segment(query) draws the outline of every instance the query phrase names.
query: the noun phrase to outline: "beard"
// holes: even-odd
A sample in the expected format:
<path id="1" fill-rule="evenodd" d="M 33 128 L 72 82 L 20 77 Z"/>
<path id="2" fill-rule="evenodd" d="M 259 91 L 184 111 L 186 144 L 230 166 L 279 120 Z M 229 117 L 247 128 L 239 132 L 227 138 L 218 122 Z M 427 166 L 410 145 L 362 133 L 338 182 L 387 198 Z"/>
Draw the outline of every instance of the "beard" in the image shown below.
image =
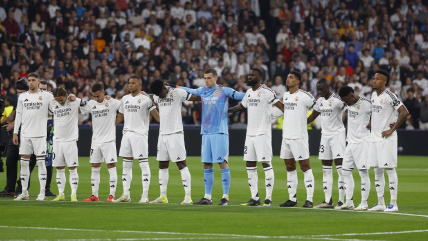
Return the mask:
<path id="1" fill-rule="evenodd" d="M 248 80 L 246 84 L 248 85 L 246 86 L 253 86 L 257 84 L 259 82 L 254 80 L 252 81 L 253 80 Z"/>

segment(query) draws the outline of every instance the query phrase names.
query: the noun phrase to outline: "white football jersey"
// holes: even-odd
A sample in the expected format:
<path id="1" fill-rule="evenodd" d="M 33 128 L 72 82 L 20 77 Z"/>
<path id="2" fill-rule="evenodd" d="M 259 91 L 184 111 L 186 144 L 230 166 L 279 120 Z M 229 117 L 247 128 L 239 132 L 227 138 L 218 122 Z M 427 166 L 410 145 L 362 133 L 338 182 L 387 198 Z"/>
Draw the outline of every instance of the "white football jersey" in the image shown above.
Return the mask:
<path id="1" fill-rule="evenodd" d="M 22 125 L 21 130 L 21 137 L 47 137 L 47 123 L 49 111 L 49 104 L 54 98 L 52 93 L 50 92 L 40 90 L 36 93 L 32 94 L 28 91 L 23 93 L 19 95 L 18 101 L 16 109 L 16 114 L 15 123 L 18 119 Z M 19 129 L 19 124 L 14 126 L 14 133 L 18 133 Z"/>
<path id="2" fill-rule="evenodd" d="M 329 137 L 334 136 L 344 131 L 345 129 L 344 125 L 342 121 L 342 117 L 346 106 L 339 96 L 334 93 L 332 93 L 330 97 L 326 100 L 324 97 L 320 97 L 316 102 L 315 107 L 314 105 L 314 110 L 320 113 L 320 116 L 322 125 L 322 136 Z"/>
<path id="3" fill-rule="evenodd" d="M 370 121 L 372 109 L 371 101 L 364 97 L 360 96 L 360 99 L 353 105 L 348 107 L 348 122 L 347 143 L 356 143 L 367 142 L 370 138 L 370 132 L 366 127 Z"/>
<path id="4" fill-rule="evenodd" d="M 279 101 L 277 98 L 275 93 L 269 88 L 261 86 L 254 92 L 252 88 L 248 89 L 241 103 L 244 107 L 248 109 L 248 114 L 247 135 L 250 136 L 265 135 L 271 136 L 272 109 L 272 105 Z"/>
<path id="5" fill-rule="evenodd" d="M 73 141 L 78 141 L 78 111 L 81 104 L 81 99 L 77 98 L 72 102 L 67 98 L 64 105 L 62 105 L 54 99 L 50 103 L 49 108 L 53 116 L 54 124 L 54 140 L 62 142 Z"/>
<path id="6" fill-rule="evenodd" d="M 183 132 L 183 128 L 182 119 L 181 109 L 183 101 L 186 101 L 190 99 L 192 95 L 183 89 L 167 87 L 169 89 L 166 97 L 162 99 L 155 95 L 153 95 L 154 101 L 159 107 L 160 120 L 160 134 L 165 135 L 174 133 Z"/>
<path id="7" fill-rule="evenodd" d="M 292 95 L 289 91 L 284 94 L 283 99 L 284 108 L 283 131 L 283 139 L 293 139 L 308 138 L 307 125 L 307 115 L 309 110 L 314 106 L 316 102 L 314 97 L 310 93 L 300 89 L 295 92 Z"/>
<path id="8" fill-rule="evenodd" d="M 119 108 L 121 101 L 114 99 L 106 100 L 100 103 L 94 100 L 90 100 L 86 105 L 80 108 L 82 113 L 91 113 L 92 119 L 92 130 L 93 128 L 92 142 L 99 143 L 103 143 L 117 140 L 116 139 L 116 115 Z"/>
<path id="9" fill-rule="evenodd" d="M 372 93 L 371 101 L 372 103 L 371 131 L 371 138 L 372 142 L 377 142 L 385 140 L 382 136 L 382 132 L 390 129 L 389 125 L 396 121 L 396 116 L 397 110 L 404 104 L 395 96 L 397 95 L 386 89 L 378 96 L 376 91 Z M 398 140 L 396 130 L 386 139 L 393 140 Z"/>
<path id="10" fill-rule="evenodd" d="M 132 131 L 142 135 L 148 135 L 150 111 L 156 108 L 150 96 L 141 94 L 140 93 L 133 97 L 131 94 L 126 95 L 122 98 L 119 110 L 124 116 L 124 125 L 123 130 L 124 132 L 128 131 Z"/>

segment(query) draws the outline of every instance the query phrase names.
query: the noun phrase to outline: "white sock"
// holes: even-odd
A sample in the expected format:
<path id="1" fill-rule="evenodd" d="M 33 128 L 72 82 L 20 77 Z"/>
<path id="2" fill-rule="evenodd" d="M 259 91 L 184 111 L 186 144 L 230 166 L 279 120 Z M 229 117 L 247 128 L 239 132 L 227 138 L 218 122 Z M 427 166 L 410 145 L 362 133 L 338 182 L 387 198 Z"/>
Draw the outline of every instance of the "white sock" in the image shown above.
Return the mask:
<path id="1" fill-rule="evenodd" d="M 371 184 L 368 171 L 369 170 L 365 169 L 363 170 L 359 170 L 359 172 L 361 179 L 361 204 L 367 207 L 368 205 L 367 200 L 368 202 L 368 197 L 370 192 Z"/>
<path id="2" fill-rule="evenodd" d="M 270 167 L 264 168 L 265 176 L 266 195 L 266 198 L 264 199 L 268 199 L 272 201 L 272 195 L 274 184 L 274 174 L 272 164 L 270 164 Z"/>
<path id="3" fill-rule="evenodd" d="M 57 183 L 59 194 L 64 195 L 64 191 L 66 182 L 66 178 L 65 169 L 57 169 L 57 172 L 56 177 Z M 70 177 L 71 179 L 71 174 Z M 70 182 L 71 184 L 71 181 Z"/>
<path id="4" fill-rule="evenodd" d="M 391 199 L 390 204 L 396 206 L 397 204 L 397 197 L 398 179 L 397 174 L 395 168 L 389 168 L 385 170 L 388 175 L 389 183 Z"/>
<path id="5" fill-rule="evenodd" d="M 378 204 L 381 205 L 385 205 L 384 198 L 384 189 L 385 185 L 384 170 L 383 168 L 374 168 L 375 178 L 375 185 L 378 198 Z"/>
<path id="6" fill-rule="evenodd" d="M 188 167 L 184 167 L 184 168 L 180 170 L 181 174 L 182 182 L 184 187 L 185 193 L 185 197 L 187 197 L 191 198 L 191 176 Z"/>
<path id="7" fill-rule="evenodd" d="M 250 188 L 251 195 L 252 199 L 257 200 L 259 200 L 258 189 L 258 180 L 257 167 L 246 167 L 248 176 L 248 181 Z"/>
<path id="8" fill-rule="evenodd" d="M 354 186 L 354 180 L 352 174 L 352 169 L 344 169 L 343 172 L 343 177 L 345 186 L 346 200 L 346 205 L 349 206 L 354 206 L 353 200 Z"/>
<path id="9" fill-rule="evenodd" d="M 204 197 L 205 198 L 209 200 L 212 200 L 212 195 L 210 194 L 205 194 Z"/>
<path id="10" fill-rule="evenodd" d="M 287 171 L 287 184 L 289 196 L 289 200 L 296 202 L 297 198 L 296 197 L 296 193 L 297 189 L 298 181 L 297 171 L 295 170 L 293 171 Z"/>
<path id="11" fill-rule="evenodd" d="M 224 199 L 229 200 L 229 195 L 227 194 L 223 194 L 222 198 L 226 198 Z"/>
<path id="12" fill-rule="evenodd" d="M 92 195 L 95 195 L 93 196 L 98 197 L 99 186 L 100 182 L 100 171 L 101 167 L 92 167 L 91 179 L 92 187 Z"/>
<path id="13" fill-rule="evenodd" d="M 336 167 L 338 175 L 338 183 L 339 197 L 339 201 L 343 202 L 344 201 L 345 193 L 344 179 L 342 173 L 342 165 L 336 165 Z"/>
<path id="14" fill-rule="evenodd" d="M 122 176 L 123 188 L 123 194 L 126 195 L 130 196 L 130 187 L 133 175 L 132 170 L 133 163 L 132 160 L 125 160 L 124 158 L 123 163 L 123 172 Z"/>
<path id="15" fill-rule="evenodd" d="M 165 169 L 159 169 L 159 178 L 160 192 L 160 196 L 164 196 L 167 197 L 167 188 L 169 177 L 169 169 L 167 168 Z"/>
<path id="16" fill-rule="evenodd" d="M 46 183 L 47 177 L 47 173 L 45 161 L 45 157 L 39 157 L 41 158 L 37 158 L 38 171 L 38 175 L 40 184 L 40 193 L 41 195 L 45 195 Z"/>
<path id="17" fill-rule="evenodd" d="M 21 162 L 20 160 L 21 166 L 20 174 L 22 189 L 22 194 L 24 194 L 28 196 L 28 185 L 30 177 L 29 162 L 31 161 L 28 159 L 21 158 Z"/>
<path id="18" fill-rule="evenodd" d="M 79 179 L 78 175 L 77 168 L 73 170 L 69 170 L 69 175 L 70 173 L 69 180 L 71 188 L 71 195 L 76 195 L 77 190 L 78 186 Z"/>
<path id="19" fill-rule="evenodd" d="M 147 198 L 148 198 L 149 187 L 150 185 L 151 174 L 149 164 L 147 159 L 143 160 L 140 160 L 139 163 L 140 167 L 142 171 L 142 176 L 143 192 L 142 197 Z"/>
<path id="20" fill-rule="evenodd" d="M 312 169 L 310 169 L 305 172 L 304 173 L 304 182 L 306 187 L 307 195 L 307 200 L 311 202 L 313 202 L 314 186 L 314 178 L 313 174 Z"/>
<path id="21" fill-rule="evenodd" d="M 117 186 L 117 168 L 115 167 L 111 167 L 113 168 L 108 168 L 110 179 L 109 184 L 110 182 L 110 194 L 111 196 L 115 196 L 115 194 Z"/>
<path id="22" fill-rule="evenodd" d="M 333 176 L 332 170 L 332 166 L 324 166 L 323 164 L 323 188 L 325 195 L 325 202 L 328 203 L 329 203 L 332 197 Z"/>

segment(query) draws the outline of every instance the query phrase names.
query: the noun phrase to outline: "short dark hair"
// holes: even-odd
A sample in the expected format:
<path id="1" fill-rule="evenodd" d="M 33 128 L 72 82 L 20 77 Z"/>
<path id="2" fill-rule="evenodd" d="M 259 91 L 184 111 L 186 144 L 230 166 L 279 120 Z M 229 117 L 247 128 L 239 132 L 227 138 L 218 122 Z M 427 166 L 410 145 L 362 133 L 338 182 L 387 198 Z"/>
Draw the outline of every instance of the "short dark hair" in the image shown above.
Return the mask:
<path id="1" fill-rule="evenodd" d="M 140 84 L 142 84 L 142 80 L 140 76 L 136 75 L 133 75 L 128 78 L 128 81 L 129 83 L 130 79 L 134 79 L 134 78 L 138 80 Z"/>
<path id="2" fill-rule="evenodd" d="M 354 93 L 354 89 L 352 87 L 348 86 L 343 86 L 339 91 L 339 96 L 342 98 L 350 94 L 350 93 Z"/>
<path id="3" fill-rule="evenodd" d="M 261 77 L 263 76 L 262 71 L 258 68 L 253 68 L 250 70 L 255 71 L 259 73 Z"/>
<path id="4" fill-rule="evenodd" d="M 64 88 L 60 87 L 58 87 L 54 89 L 53 92 L 54 97 L 58 97 L 67 96 L 67 92 Z"/>
<path id="5" fill-rule="evenodd" d="M 40 77 L 38 73 L 34 72 L 32 72 L 33 73 L 29 73 L 27 76 L 27 79 L 31 77 L 33 77 L 37 79 L 40 79 Z"/>
<path id="6" fill-rule="evenodd" d="M 317 84 L 325 84 L 330 85 L 330 83 L 326 78 L 322 78 L 318 80 Z"/>
<path id="7" fill-rule="evenodd" d="M 157 79 L 155 80 L 151 83 L 150 88 L 151 93 L 153 93 L 155 95 L 159 95 L 162 91 L 164 87 L 164 82 L 161 80 Z"/>
<path id="8" fill-rule="evenodd" d="M 217 75 L 217 71 L 215 69 L 209 68 L 211 69 L 207 69 L 204 73 L 205 74 L 210 74 L 210 72 L 213 76 L 214 77 L 218 76 Z"/>
<path id="9" fill-rule="evenodd" d="M 381 74 L 385 76 L 386 78 L 386 86 L 388 86 L 390 81 L 390 76 L 388 72 L 382 69 L 378 69 L 380 70 L 376 71 L 376 74 Z"/>
<path id="10" fill-rule="evenodd" d="M 101 84 L 98 83 L 94 84 L 92 88 L 92 92 L 103 91 L 104 91 L 104 86 Z"/>
<path id="11" fill-rule="evenodd" d="M 28 88 L 28 84 L 27 84 L 25 79 L 21 79 L 17 81 L 16 85 L 16 89 L 19 90 L 23 90 L 28 91 L 29 87 Z"/>
<path id="12" fill-rule="evenodd" d="M 301 73 L 297 71 L 294 70 L 289 73 L 292 74 L 300 81 L 301 81 Z"/>
<path id="13" fill-rule="evenodd" d="M 48 85 L 48 82 L 46 80 L 42 80 L 41 79 L 40 84 L 44 85 Z"/>

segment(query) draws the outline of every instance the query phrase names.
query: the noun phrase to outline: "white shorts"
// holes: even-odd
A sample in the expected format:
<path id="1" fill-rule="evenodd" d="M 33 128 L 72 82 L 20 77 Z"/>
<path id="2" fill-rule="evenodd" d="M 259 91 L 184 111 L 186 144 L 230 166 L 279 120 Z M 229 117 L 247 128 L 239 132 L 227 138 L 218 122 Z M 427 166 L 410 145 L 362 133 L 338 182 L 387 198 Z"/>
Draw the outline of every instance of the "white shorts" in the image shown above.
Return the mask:
<path id="1" fill-rule="evenodd" d="M 21 135 L 20 141 L 19 154 L 22 155 L 29 155 L 34 154 L 37 156 L 42 156 L 46 155 L 47 148 L 47 144 L 46 137 L 22 137 Z"/>
<path id="2" fill-rule="evenodd" d="M 116 145 L 115 141 L 109 141 L 111 142 L 100 143 L 96 143 L 92 142 L 91 146 L 90 157 L 90 163 L 100 163 L 104 161 L 105 159 L 106 164 L 116 163 L 117 162 L 117 158 Z"/>
<path id="3" fill-rule="evenodd" d="M 294 159 L 298 161 L 309 159 L 309 146 L 308 139 L 306 138 L 302 138 L 298 139 L 283 139 L 282 142 L 280 154 L 280 158 L 283 159 Z"/>
<path id="4" fill-rule="evenodd" d="M 178 133 L 177 133 L 165 135 L 159 135 L 158 141 L 157 152 L 157 160 L 160 161 L 167 161 L 171 160 L 173 162 L 178 162 L 182 161 L 186 159 L 186 151 L 185 147 L 184 136 L 182 132 Z"/>
<path id="5" fill-rule="evenodd" d="M 397 140 L 386 140 L 379 142 L 369 143 L 369 150 L 368 154 L 369 164 L 371 167 L 386 168 L 393 168 L 397 167 Z"/>
<path id="6" fill-rule="evenodd" d="M 267 135 L 249 136 L 247 135 L 246 137 L 244 149 L 244 161 L 261 162 L 270 162 L 272 159 L 272 144 L 271 137 Z"/>
<path id="7" fill-rule="evenodd" d="M 326 137 L 322 134 L 321 139 L 319 151 L 319 159 L 322 160 L 331 160 L 343 158 L 346 145 L 346 131 L 343 131 L 343 132 L 331 137 Z"/>
<path id="8" fill-rule="evenodd" d="M 345 149 L 345 151 L 342 168 L 345 169 L 351 169 L 355 168 L 359 170 L 369 169 L 369 168 L 368 156 L 369 146 L 368 142 L 363 142 L 361 143 L 352 143 L 347 145 Z"/>
<path id="9" fill-rule="evenodd" d="M 147 159 L 148 157 L 148 136 L 139 134 L 132 131 L 128 131 L 123 133 L 123 135 L 120 148 L 119 156 L 124 157 L 132 157 L 135 159 Z"/>
<path id="10" fill-rule="evenodd" d="M 76 141 L 62 142 L 54 141 L 53 146 L 53 151 L 52 166 L 55 167 L 65 167 L 66 165 L 69 167 L 74 167 L 79 166 L 78 157 L 78 150 Z"/>

